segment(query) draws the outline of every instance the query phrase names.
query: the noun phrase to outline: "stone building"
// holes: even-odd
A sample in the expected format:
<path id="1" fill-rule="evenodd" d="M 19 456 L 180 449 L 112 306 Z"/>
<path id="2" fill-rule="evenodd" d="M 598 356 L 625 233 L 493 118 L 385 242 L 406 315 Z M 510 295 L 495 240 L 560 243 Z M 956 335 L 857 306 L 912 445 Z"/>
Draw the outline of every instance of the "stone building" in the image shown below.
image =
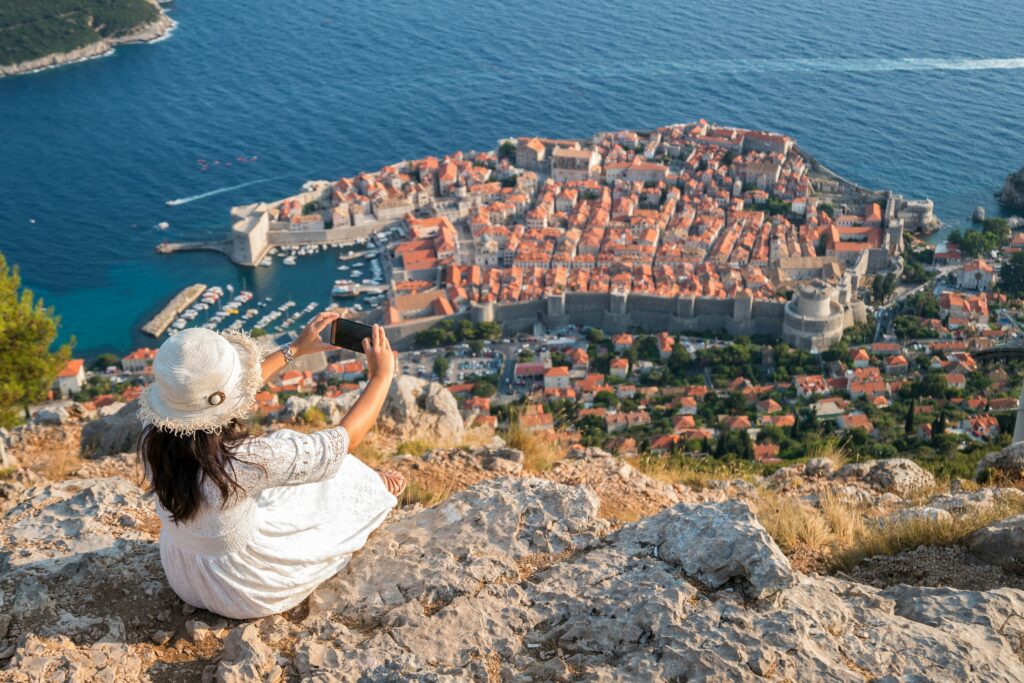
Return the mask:
<path id="1" fill-rule="evenodd" d="M 841 339 L 844 329 L 865 316 L 863 310 L 854 310 L 854 306 L 841 303 L 842 292 L 838 292 L 834 286 L 819 280 L 812 280 L 801 285 L 792 299 L 786 303 L 783 317 L 782 334 L 783 341 L 795 347 L 813 352 L 826 350 Z"/>
<path id="2" fill-rule="evenodd" d="M 580 150 L 563 148 L 559 147 L 554 150 L 551 157 L 551 171 L 552 177 L 556 182 L 571 181 L 586 181 L 599 176 L 601 159 L 599 152 L 595 149 L 584 149 Z"/>

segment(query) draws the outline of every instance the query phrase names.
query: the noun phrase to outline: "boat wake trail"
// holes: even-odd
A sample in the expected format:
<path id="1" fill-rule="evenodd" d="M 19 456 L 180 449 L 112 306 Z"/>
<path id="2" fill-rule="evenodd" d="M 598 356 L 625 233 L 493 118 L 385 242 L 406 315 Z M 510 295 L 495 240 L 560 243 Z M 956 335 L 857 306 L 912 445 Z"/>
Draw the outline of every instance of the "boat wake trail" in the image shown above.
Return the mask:
<path id="1" fill-rule="evenodd" d="M 183 198 L 173 199 L 164 202 L 169 206 L 176 206 L 186 204 L 213 196 L 254 185 L 280 179 L 287 176 L 282 175 L 269 178 L 260 179 L 236 185 L 213 190 L 200 194 Z"/>
<path id="2" fill-rule="evenodd" d="M 857 58 L 853 59 L 829 58 L 705 60 L 693 62 L 654 62 L 655 67 L 667 73 L 683 72 L 716 74 L 721 73 L 776 73 L 797 72 L 801 73 L 920 72 L 1003 70 L 1024 70 L 1024 58 L 909 58 Z"/>
<path id="3" fill-rule="evenodd" d="M 787 66 L 795 70 L 860 72 L 919 71 L 963 71 L 986 70 L 1009 70 L 1024 69 L 1024 58 L 973 58 L 959 59 L 937 58 L 910 58 L 888 59 L 853 59 L 849 60 L 831 59 L 786 60 L 783 64 L 783 70 Z"/>

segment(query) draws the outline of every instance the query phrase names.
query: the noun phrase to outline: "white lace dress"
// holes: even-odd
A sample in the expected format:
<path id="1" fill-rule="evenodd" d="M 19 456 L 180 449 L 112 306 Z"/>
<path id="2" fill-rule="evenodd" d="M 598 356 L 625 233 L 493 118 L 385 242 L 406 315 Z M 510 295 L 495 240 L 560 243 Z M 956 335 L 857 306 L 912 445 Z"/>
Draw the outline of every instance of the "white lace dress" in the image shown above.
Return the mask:
<path id="1" fill-rule="evenodd" d="M 342 569 L 397 503 L 376 472 L 348 452 L 348 434 L 340 427 L 308 435 L 285 429 L 246 441 L 236 452 L 235 478 L 243 489 L 231 496 L 223 508 L 219 490 L 207 481 L 204 487 L 205 501 L 196 517 L 183 524 L 175 524 L 158 501 L 156 508 L 162 522 L 159 546 L 162 563 L 172 589 L 187 603 L 227 617 L 240 619 L 260 617 L 285 611 L 302 602 L 318 585 Z"/>

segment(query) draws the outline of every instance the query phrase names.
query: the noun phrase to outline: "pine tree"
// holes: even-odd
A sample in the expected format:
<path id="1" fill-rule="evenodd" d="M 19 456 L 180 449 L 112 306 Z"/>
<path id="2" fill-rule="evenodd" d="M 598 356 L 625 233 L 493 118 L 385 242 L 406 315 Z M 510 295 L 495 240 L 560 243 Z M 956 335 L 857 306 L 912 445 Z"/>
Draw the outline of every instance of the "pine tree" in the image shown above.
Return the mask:
<path id="1" fill-rule="evenodd" d="M 72 343 L 61 346 L 55 351 L 50 350 L 56 340 L 59 318 L 27 289 L 23 288 L 17 266 L 9 268 L 4 256 L 0 252 L 0 426 L 14 426 L 19 420 L 19 408 L 29 417 L 29 406 L 44 399 L 57 374 L 70 357 Z"/>

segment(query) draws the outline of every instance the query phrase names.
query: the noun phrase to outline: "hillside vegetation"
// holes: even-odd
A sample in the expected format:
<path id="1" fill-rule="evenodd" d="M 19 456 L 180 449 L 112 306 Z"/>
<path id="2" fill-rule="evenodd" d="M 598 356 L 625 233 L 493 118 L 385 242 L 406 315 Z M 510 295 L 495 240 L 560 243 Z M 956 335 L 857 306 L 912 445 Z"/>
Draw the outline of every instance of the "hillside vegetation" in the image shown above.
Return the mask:
<path id="1" fill-rule="evenodd" d="M 0 65 L 11 65 L 57 53 L 69 52 L 104 39 L 121 37 L 140 26 L 157 20 L 160 13 L 156 6 L 145 0 L 0 0 Z"/>

